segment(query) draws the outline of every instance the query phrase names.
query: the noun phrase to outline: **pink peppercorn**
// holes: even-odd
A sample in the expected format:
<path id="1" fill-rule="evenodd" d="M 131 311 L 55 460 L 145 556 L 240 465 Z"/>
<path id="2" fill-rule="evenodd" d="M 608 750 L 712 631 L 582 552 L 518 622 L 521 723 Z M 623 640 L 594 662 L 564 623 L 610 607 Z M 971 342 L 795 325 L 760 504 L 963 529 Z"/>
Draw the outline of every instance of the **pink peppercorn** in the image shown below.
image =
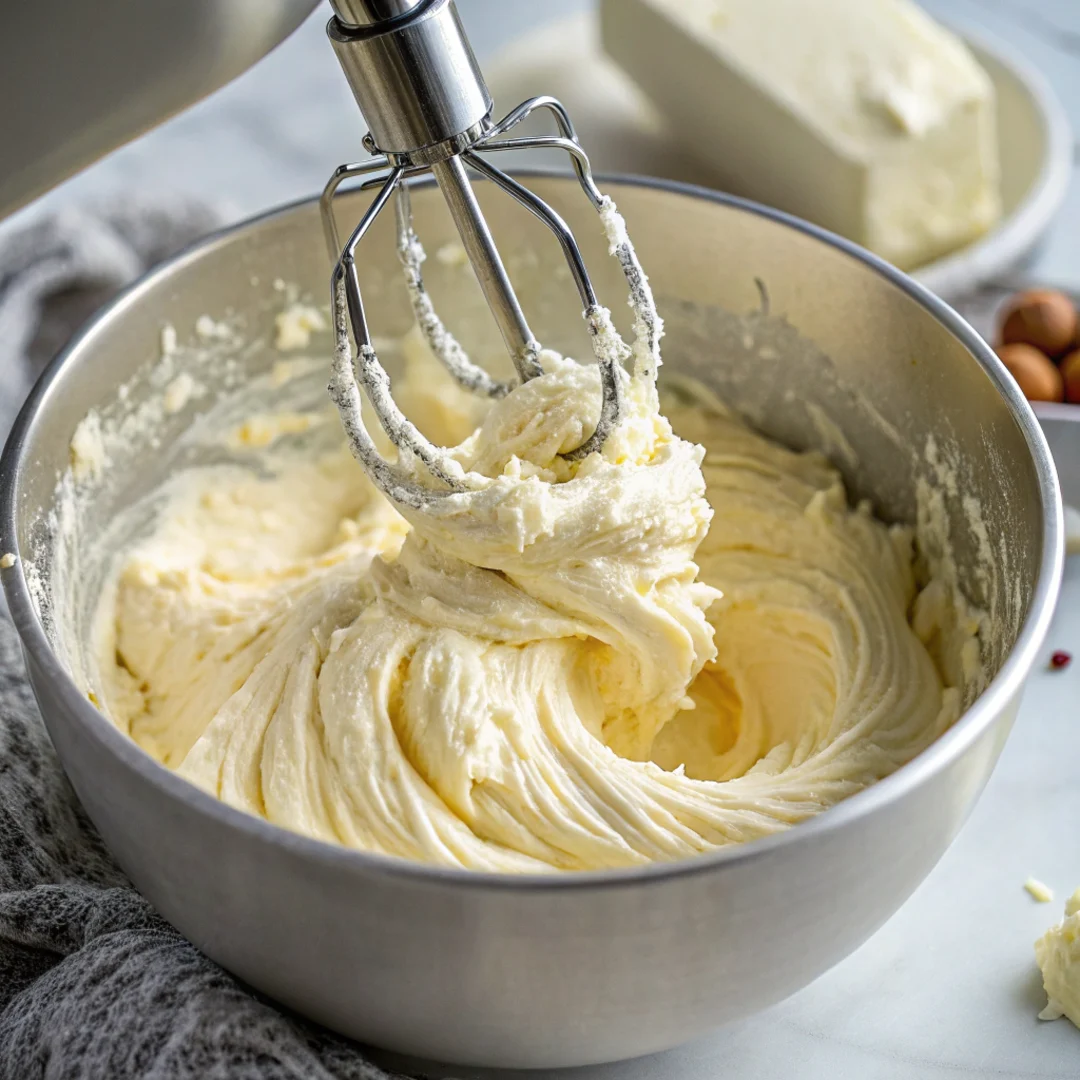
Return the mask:
<path id="1" fill-rule="evenodd" d="M 1069 666 L 1072 660 L 1072 656 L 1069 652 L 1062 650 L 1057 650 L 1052 655 L 1050 659 L 1050 667 L 1055 670 L 1062 670 Z"/>

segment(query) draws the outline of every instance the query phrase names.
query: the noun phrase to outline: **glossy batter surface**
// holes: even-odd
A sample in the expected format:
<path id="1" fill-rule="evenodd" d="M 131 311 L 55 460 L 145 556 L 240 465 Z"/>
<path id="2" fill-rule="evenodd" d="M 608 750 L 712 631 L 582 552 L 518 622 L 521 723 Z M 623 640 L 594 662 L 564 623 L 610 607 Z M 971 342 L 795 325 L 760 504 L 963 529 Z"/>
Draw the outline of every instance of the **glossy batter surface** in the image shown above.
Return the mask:
<path id="1" fill-rule="evenodd" d="M 629 418 L 599 453 L 574 466 L 560 456 L 596 424 L 596 370 L 548 356 L 547 373 L 502 399 L 453 453 L 466 469 L 496 479 L 483 492 L 405 521 L 373 489 L 345 450 L 315 462 L 279 463 L 270 477 L 224 468 L 177 477 L 158 530 L 124 557 L 100 623 L 106 712 L 153 756 L 222 799 L 292 830 L 362 849 L 445 866 L 518 871 L 599 869 L 681 858 L 783 830 L 894 771 L 937 737 L 959 713 L 959 692 L 945 686 L 912 621 L 926 637 L 937 632 L 931 603 L 917 598 L 911 530 L 882 525 L 866 507 L 850 508 L 839 475 L 819 456 L 793 453 L 753 433 L 716 402 L 671 400 L 661 413 L 651 384 L 629 386 Z M 460 441 L 476 420 L 442 407 L 419 421 L 439 441 Z"/>

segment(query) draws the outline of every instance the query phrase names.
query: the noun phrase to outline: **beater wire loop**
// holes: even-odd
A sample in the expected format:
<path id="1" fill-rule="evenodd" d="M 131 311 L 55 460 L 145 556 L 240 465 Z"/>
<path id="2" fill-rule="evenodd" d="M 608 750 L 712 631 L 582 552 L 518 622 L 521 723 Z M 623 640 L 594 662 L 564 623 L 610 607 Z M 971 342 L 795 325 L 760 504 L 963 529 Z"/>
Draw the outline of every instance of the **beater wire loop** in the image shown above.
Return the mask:
<path id="1" fill-rule="evenodd" d="M 494 124 L 487 123 L 472 143 L 444 160 L 411 161 L 407 155 L 381 152 L 370 138 L 364 143 L 377 154 L 369 161 L 339 166 L 326 185 L 320 201 L 324 233 L 334 264 L 331 293 L 336 349 L 330 389 L 355 456 L 387 497 L 401 506 L 421 510 L 448 496 L 477 490 L 491 481 L 466 471 L 446 450 L 431 443 L 399 409 L 392 395 L 390 376 L 376 355 L 362 300 L 356 250 L 379 214 L 394 197 L 397 248 L 414 317 L 434 356 L 462 389 L 493 399 L 505 396 L 519 383 L 542 374 L 538 345 L 531 336 L 462 167 L 469 166 L 539 219 L 557 238 L 580 298 L 599 371 L 601 402 L 594 433 L 564 457 L 577 461 L 599 450 L 623 417 L 623 387 L 628 378 L 655 378 L 662 329 L 644 273 L 613 207 L 594 182 L 589 158 L 578 143 L 572 122 L 564 107 L 553 97 L 539 96 L 526 101 Z M 448 199 L 460 230 L 467 223 L 476 231 L 462 238 L 519 373 L 517 380 L 498 380 L 472 361 L 437 313 L 423 279 L 424 249 L 414 229 L 408 180 L 433 172 Z M 608 311 L 599 304 L 577 241 L 565 220 L 540 196 L 484 158 L 484 154 L 519 150 L 557 150 L 569 155 L 577 180 L 607 229 L 610 253 L 616 256 L 628 285 L 635 316 L 633 350 L 615 332 Z M 343 183 L 358 180 L 360 189 L 377 191 L 344 246 L 340 245 L 333 200 Z M 507 137 L 519 124 L 538 111 L 553 116 L 558 135 Z M 362 418 L 364 396 L 398 455 L 395 462 L 380 453 Z M 430 474 L 431 484 L 419 478 L 418 466 Z"/>

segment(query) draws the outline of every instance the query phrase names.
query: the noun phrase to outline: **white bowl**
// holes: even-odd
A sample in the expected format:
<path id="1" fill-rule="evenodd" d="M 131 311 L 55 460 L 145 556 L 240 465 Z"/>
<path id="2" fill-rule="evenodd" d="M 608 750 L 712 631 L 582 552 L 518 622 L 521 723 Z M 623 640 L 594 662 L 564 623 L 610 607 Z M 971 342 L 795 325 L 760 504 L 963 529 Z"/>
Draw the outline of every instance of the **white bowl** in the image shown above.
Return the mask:
<path id="1" fill-rule="evenodd" d="M 601 51 L 595 13 L 585 12 L 543 25 L 510 44 L 486 65 L 486 75 L 500 115 L 528 96 L 550 92 L 567 106 L 596 171 L 656 176 L 713 187 L 708 167 L 689 158 L 665 131 L 661 117 L 630 79 Z M 959 296 L 1013 268 L 1031 253 L 1050 225 L 1065 196 L 1072 169 L 1073 138 L 1065 110 L 1040 73 L 1012 48 L 963 30 L 962 35 L 992 79 L 997 93 L 999 141 L 1009 151 L 1001 158 L 1004 214 L 997 227 L 978 241 L 914 271 L 911 276 L 936 293 L 949 298 Z M 520 165 L 551 164 L 550 155 L 531 152 L 520 157 Z"/>

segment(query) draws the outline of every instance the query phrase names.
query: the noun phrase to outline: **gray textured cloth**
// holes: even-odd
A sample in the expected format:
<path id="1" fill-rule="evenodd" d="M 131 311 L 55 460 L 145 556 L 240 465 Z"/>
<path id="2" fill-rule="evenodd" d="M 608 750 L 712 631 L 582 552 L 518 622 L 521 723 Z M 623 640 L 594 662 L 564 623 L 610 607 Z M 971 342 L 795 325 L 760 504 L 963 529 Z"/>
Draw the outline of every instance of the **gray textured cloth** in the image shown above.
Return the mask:
<path id="1" fill-rule="evenodd" d="M 158 1080 L 386 1080 L 391 1075 L 369 1062 L 358 1047 L 282 1012 L 250 991 L 199 953 L 149 907 L 114 865 L 65 780 L 27 685 L 16 636 L 5 611 L 0 611 L 0 1080 L 126 1080 L 137 1077 Z M 93 309 L 140 271 L 214 225 L 214 216 L 203 208 L 171 204 L 167 207 L 128 205 L 103 212 L 69 211 L 0 240 L 0 367 L 5 387 L 0 406 L 0 435 L 5 436 L 17 408 L 44 363 Z"/>

